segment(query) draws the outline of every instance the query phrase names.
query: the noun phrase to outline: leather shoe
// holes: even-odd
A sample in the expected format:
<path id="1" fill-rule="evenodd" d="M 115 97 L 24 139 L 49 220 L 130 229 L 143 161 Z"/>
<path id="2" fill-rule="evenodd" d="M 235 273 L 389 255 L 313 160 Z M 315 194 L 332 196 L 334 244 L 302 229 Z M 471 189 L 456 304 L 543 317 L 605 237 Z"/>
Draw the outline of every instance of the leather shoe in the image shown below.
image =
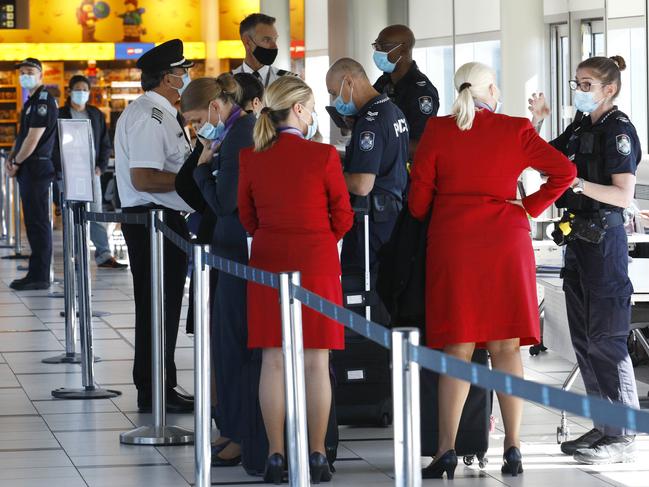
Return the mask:
<path id="1" fill-rule="evenodd" d="M 10 287 L 11 288 L 18 291 L 37 290 L 44 290 L 50 288 L 50 283 L 46 281 L 37 281 L 29 279 L 21 280 L 15 280 L 11 282 Z"/>
<path id="2" fill-rule="evenodd" d="M 166 412 L 179 414 L 186 413 L 193 413 L 194 409 L 194 401 L 186 399 L 179 395 L 179 393 L 173 389 L 167 390 L 166 399 Z M 146 413 L 150 413 L 152 410 L 152 404 L 151 395 L 144 393 L 138 393 L 138 398 L 137 403 L 139 412 Z"/>

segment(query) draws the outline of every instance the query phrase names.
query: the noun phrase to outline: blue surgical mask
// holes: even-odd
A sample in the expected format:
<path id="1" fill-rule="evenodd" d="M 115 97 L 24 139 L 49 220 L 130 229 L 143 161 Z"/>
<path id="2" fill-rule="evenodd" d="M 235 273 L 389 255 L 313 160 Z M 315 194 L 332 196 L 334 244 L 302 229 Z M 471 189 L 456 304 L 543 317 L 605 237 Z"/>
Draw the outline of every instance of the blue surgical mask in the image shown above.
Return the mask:
<path id="1" fill-rule="evenodd" d="M 198 129 L 197 135 L 204 139 L 211 140 L 215 140 L 220 137 L 223 133 L 225 129 L 225 124 L 221 119 L 219 114 L 219 121 L 216 126 L 212 124 L 209 120 L 210 119 L 211 103 L 208 107 L 208 116 L 207 120 L 199 130 Z"/>
<path id="2" fill-rule="evenodd" d="M 189 84 L 191 80 L 189 73 L 185 73 L 181 76 L 170 73 L 171 76 L 182 78 L 183 84 L 180 88 L 177 88 L 178 91 L 180 96 L 182 96 L 182 94 Z"/>
<path id="3" fill-rule="evenodd" d="M 342 90 L 344 83 L 343 79 L 341 86 L 339 94 L 337 98 L 333 102 L 336 110 L 340 115 L 345 116 L 353 116 L 358 113 L 358 109 L 353 101 L 353 83 L 351 87 L 350 98 L 349 102 L 344 102 L 342 95 Z"/>
<path id="4" fill-rule="evenodd" d="M 396 62 L 389 62 L 388 56 L 393 50 L 401 46 L 401 43 L 389 51 L 387 52 L 377 51 L 375 50 L 373 54 L 373 60 L 378 69 L 386 73 L 392 73 L 395 69 L 397 64 L 401 58 L 401 55 Z"/>
<path id="5" fill-rule="evenodd" d="M 79 105 L 84 105 L 88 102 L 89 98 L 89 93 L 88 91 L 76 90 L 72 90 L 70 96 L 71 100 L 74 104 Z"/>
<path id="6" fill-rule="evenodd" d="M 603 100 L 597 101 L 594 100 L 594 96 L 592 92 L 585 92 L 580 90 L 576 90 L 574 94 L 574 104 L 577 110 L 583 113 L 591 113 L 597 109 L 597 108 Z"/>
<path id="7" fill-rule="evenodd" d="M 31 90 L 39 84 L 35 75 L 25 74 L 21 74 L 19 77 L 19 82 L 21 87 L 27 89 L 27 90 Z"/>
<path id="8" fill-rule="evenodd" d="M 310 125 L 307 122 L 300 118 L 307 126 L 307 132 L 305 136 L 305 140 L 310 140 L 314 137 L 317 132 L 318 128 L 318 121 L 316 112 L 315 111 L 311 113 L 312 117 L 312 121 Z"/>

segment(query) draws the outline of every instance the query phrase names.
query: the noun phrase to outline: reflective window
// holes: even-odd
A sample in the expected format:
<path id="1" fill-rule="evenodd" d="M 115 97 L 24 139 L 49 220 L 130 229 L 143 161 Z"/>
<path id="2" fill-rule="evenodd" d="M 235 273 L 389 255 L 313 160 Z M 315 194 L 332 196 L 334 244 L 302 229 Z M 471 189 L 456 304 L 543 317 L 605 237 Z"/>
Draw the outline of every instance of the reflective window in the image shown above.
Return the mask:
<path id="1" fill-rule="evenodd" d="M 449 113 L 455 97 L 455 92 L 453 84 L 453 50 L 451 45 L 446 46 L 439 46 L 415 48 L 413 51 L 413 58 L 422 72 L 426 74 L 438 91 L 440 98 L 440 107 L 438 113 L 440 115 L 445 115 Z"/>
<path id="2" fill-rule="evenodd" d="M 324 82 L 329 66 L 329 56 L 307 56 L 305 59 L 305 81 L 310 86 L 314 93 L 315 101 L 315 108 L 318 118 L 319 131 L 328 142 L 330 131 L 330 118 L 324 107 L 330 104 L 330 97 Z"/>

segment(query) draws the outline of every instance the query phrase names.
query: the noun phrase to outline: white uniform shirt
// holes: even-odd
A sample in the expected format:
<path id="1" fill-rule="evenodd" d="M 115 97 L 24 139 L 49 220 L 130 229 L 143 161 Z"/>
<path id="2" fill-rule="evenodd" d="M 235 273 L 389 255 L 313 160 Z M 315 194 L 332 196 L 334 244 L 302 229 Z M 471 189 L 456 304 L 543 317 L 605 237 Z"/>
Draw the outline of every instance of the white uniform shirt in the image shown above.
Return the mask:
<path id="1" fill-rule="evenodd" d="M 129 207 L 153 204 L 180 211 L 193 211 L 175 191 L 163 193 L 150 193 L 138 191 L 132 184 L 130 173 L 131 168 L 149 168 L 177 174 L 192 150 L 176 117 L 178 112 L 167 99 L 153 91 L 148 91 L 128 105 L 117 121 L 115 139 L 115 168 L 120 199 L 123 207 Z"/>
<path id="2" fill-rule="evenodd" d="M 276 68 L 272 66 L 267 66 L 265 65 L 256 72 L 260 74 L 260 80 L 264 86 L 266 88 L 275 81 L 282 76 L 287 75 L 292 75 L 296 76 L 294 73 Z M 244 61 L 240 66 L 233 70 L 232 69 L 232 74 L 243 73 L 241 72 L 247 73 L 254 74 L 255 70 L 248 66 Z"/>

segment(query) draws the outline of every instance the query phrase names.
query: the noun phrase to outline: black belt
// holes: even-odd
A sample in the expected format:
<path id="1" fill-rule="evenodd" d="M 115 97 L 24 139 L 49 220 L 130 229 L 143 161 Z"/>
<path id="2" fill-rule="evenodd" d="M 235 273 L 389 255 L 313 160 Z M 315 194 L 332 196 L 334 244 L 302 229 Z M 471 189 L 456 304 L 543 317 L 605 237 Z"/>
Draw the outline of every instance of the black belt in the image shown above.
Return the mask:
<path id="1" fill-rule="evenodd" d="M 624 224 L 624 217 L 621 211 L 617 210 L 600 210 L 589 212 L 583 212 L 567 210 L 568 211 L 574 213 L 579 216 L 587 219 L 604 229 L 613 228 Z"/>
<path id="2" fill-rule="evenodd" d="M 131 207 L 123 207 L 122 211 L 126 213 L 136 213 L 147 212 L 150 210 L 162 210 L 171 212 L 175 212 L 180 214 L 185 212 L 181 210 L 172 209 L 161 205 L 151 204 L 145 205 L 139 205 Z"/>

